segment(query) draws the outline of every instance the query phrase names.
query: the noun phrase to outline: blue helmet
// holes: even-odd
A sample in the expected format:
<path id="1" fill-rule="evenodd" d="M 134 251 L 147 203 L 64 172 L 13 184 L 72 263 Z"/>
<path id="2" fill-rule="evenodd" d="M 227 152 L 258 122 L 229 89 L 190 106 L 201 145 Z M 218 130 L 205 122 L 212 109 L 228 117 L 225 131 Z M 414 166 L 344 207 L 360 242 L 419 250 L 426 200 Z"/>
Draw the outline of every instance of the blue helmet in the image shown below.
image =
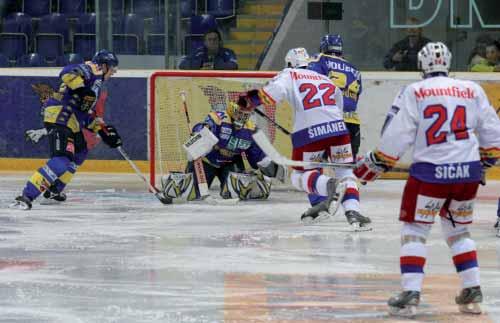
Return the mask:
<path id="1" fill-rule="evenodd" d="M 342 37 L 338 34 L 331 34 L 333 35 L 328 34 L 330 35 L 326 35 L 321 38 L 320 47 L 320 52 L 323 53 L 333 53 L 337 55 L 342 55 L 343 49 L 343 42 Z"/>
<path id="2" fill-rule="evenodd" d="M 103 64 L 107 64 L 110 67 L 114 67 L 118 66 L 119 62 L 118 59 L 114 53 L 104 49 L 102 49 L 95 53 L 95 54 L 92 59 L 92 62 L 99 65 Z"/>

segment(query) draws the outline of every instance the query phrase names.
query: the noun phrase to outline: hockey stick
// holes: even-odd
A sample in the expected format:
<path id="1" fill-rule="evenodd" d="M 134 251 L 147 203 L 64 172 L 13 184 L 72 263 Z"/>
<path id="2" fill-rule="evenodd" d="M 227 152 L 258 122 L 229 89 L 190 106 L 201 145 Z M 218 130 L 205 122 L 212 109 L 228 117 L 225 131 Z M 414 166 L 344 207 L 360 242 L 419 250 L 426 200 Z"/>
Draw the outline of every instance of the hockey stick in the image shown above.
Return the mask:
<path id="1" fill-rule="evenodd" d="M 172 199 L 169 198 L 162 195 L 158 189 L 152 185 L 142 173 L 137 166 L 130 158 L 128 155 L 120 145 L 117 149 L 123 157 L 130 165 L 134 170 L 136 173 L 146 184 L 149 192 L 153 193 L 158 199 L 161 203 L 166 204 L 172 204 Z"/>
<path id="2" fill-rule="evenodd" d="M 254 111 L 259 115 L 264 118 L 270 122 L 276 127 L 280 130 L 285 134 L 289 136 L 291 135 L 290 131 L 283 127 L 273 120 L 267 115 L 262 111 L 257 108 Z"/>
<path id="3" fill-rule="evenodd" d="M 209 190 L 203 165 L 201 158 L 199 158 L 193 161 L 194 169 L 197 180 L 198 188 L 201 198 L 204 199 L 210 195 Z M 186 100 L 186 93 L 183 91 L 181 91 L 180 94 L 182 100 L 184 113 L 186 118 L 188 129 L 190 132 L 192 128 Z"/>
<path id="4" fill-rule="evenodd" d="M 210 204 L 234 204 L 240 200 L 238 199 L 224 199 L 220 200 L 213 198 L 210 194 L 207 181 L 202 159 L 200 158 L 194 160 L 193 163 L 196 179 L 197 177 L 197 184 L 201 199 L 206 201 Z M 184 113 L 186 118 L 187 125 L 190 132 L 192 128 L 186 100 L 186 93 L 181 90 L 180 95 L 182 100 Z"/>
<path id="5" fill-rule="evenodd" d="M 304 167 L 321 167 L 334 168 L 338 167 L 343 168 L 353 168 L 357 167 L 353 164 L 332 163 L 328 162 L 300 161 L 295 161 L 288 159 L 280 154 L 276 149 L 271 143 L 263 131 L 259 130 L 253 135 L 253 139 L 266 155 L 273 161 L 278 164 L 287 166 Z"/>

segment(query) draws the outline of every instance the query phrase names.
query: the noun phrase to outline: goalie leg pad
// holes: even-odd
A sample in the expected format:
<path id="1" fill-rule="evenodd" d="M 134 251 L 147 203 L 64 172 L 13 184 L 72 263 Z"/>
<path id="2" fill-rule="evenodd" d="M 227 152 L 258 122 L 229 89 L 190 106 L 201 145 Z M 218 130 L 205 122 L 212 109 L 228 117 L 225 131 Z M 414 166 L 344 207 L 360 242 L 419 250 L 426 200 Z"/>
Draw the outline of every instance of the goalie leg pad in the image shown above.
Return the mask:
<path id="1" fill-rule="evenodd" d="M 173 199 L 177 198 L 189 201 L 196 200 L 198 197 L 195 188 L 194 181 L 194 177 L 192 173 L 173 172 L 166 175 L 162 176 L 161 181 L 161 190 L 164 195 Z"/>
<path id="2" fill-rule="evenodd" d="M 231 172 L 228 175 L 222 194 L 224 195 L 228 193 L 230 198 L 238 198 L 242 200 L 259 199 L 266 199 L 269 197 L 271 189 L 271 179 L 268 177 L 260 173 L 250 174 Z"/>

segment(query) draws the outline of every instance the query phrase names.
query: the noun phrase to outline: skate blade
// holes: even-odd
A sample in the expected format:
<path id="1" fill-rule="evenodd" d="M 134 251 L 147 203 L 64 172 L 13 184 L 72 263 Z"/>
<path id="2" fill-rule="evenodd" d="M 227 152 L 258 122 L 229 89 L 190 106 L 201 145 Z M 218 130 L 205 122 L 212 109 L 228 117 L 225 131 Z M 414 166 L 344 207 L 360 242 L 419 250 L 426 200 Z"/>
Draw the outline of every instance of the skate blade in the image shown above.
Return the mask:
<path id="1" fill-rule="evenodd" d="M 462 304 L 458 306 L 460 312 L 470 314 L 481 314 L 482 312 L 481 308 L 479 303 L 470 303 L 468 304 Z"/>
<path id="2" fill-rule="evenodd" d="M 390 306 L 389 307 L 389 314 L 395 316 L 411 318 L 416 316 L 417 314 L 417 306 L 413 305 L 409 305 L 402 308 Z"/>
<path id="3" fill-rule="evenodd" d="M 366 225 L 364 226 L 360 226 L 360 224 L 355 222 L 355 223 L 350 224 L 351 231 L 354 232 L 361 232 L 372 231 L 372 227 Z"/>
<path id="4" fill-rule="evenodd" d="M 27 205 L 24 205 L 16 201 L 17 202 L 10 203 L 8 207 L 10 209 L 14 209 L 26 211 L 30 209 Z"/>
<path id="5" fill-rule="evenodd" d="M 320 211 L 318 216 L 314 218 L 311 216 L 306 216 L 301 218 L 302 223 L 306 225 L 311 224 L 319 223 L 325 221 L 331 216 L 328 212 L 324 211 Z"/>
<path id="6" fill-rule="evenodd" d="M 61 204 L 62 202 L 54 200 L 55 199 L 45 199 L 45 198 L 40 201 L 40 205 L 54 205 Z"/>

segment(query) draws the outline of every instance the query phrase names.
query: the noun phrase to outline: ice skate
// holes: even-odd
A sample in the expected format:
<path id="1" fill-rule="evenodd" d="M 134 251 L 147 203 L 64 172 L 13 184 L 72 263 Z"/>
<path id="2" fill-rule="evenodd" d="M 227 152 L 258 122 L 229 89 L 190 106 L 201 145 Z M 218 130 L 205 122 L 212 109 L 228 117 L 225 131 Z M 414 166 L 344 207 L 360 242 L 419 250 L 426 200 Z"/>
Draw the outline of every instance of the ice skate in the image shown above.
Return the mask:
<path id="1" fill-rule="evenodd" d="M 43 194 L 44 200 L 43 198 L 40 202 L 41 205 L 47 205 L 58 204 L 62 202 L 66 201 L 67 197 L 65 193 L 61 192 L 62 193 L 56 193 L 49 190 L 46 190 Z"/>
<path id="2" fill-rule="evenodd" d="M 417 313 L 417 307 L 420 301 L 420 292 L 416 291 L 404 291 L 395 296 L 391 297 L 388 301 L 389 309 L 389 313 L 392 315 L 406 317 L 414 317 Z"/>
<path id="3" fill-rule="evenodd" d="M 16 197 L 14 202 L 9 205 L 9 208 L 23 210 L 29 210 L 32 208 L 32 204 L 30 199 L 22 195 L 17 197 Z"/>
<path id="4" fill-rule="evenodd" d="M 459 307 L 460 312 L 464 313 L 475 314 L 481 314 L 481 310 L 480 303 L 482 302 L 483 298 L 482 292 L 479 285 L 474 287 L 464 288 L 458 296 L 456 296 L 455 301 Z"/>
<path id="5" fill-rule="evenodd" d="M 339 203 L 340 194 L 338 193 L 339 189 L 343 197 L 343 191 L 345 191 L 344 185 L 337 187 L 337 181 L 332 178 L 327 183 L 327 190 L 328 194 L 327 199 L 313 206 L 301 215 L 301 221 L 305 223 L 315 223 L 320 222 L 335 214 L 338 208 L 340 201 Z"/>
<path id="6" fill-rule="evenodd" d="M 371 223 L 371 219 L 367 217 L 362 215 L 358 212 L 353 210 L 345 211 L 345 215 L 348 222 L 355 231 L 367 231 L 372 230 L 370 226 L 367 225 Z"/>
<path id="7" fill-rule="evenodd" d="M 497 238 L 498 237 L 500 237 L 500 218 L 498 219 L 497 220 L 497 221 L 494 226 Z"/>

